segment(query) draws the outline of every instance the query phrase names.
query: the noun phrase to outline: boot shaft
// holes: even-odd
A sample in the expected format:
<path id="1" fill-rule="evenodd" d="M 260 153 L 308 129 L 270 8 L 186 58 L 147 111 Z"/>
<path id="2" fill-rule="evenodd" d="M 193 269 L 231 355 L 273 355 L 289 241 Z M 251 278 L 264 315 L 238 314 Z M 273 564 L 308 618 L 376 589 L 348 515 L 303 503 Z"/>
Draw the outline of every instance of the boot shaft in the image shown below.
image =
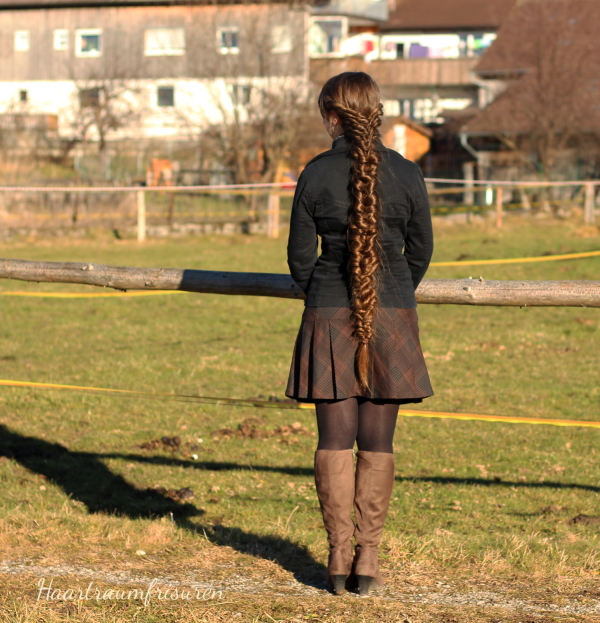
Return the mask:
<path id="1" fill-rule="evenodd" d="M 395 480 L 395 459 L 394 454 L 368 451 L 358 451 L 356 468 L 354 509 L 356 518 L 356 528 L 354 534 L 357 544 L 364 547 L 377 548 L 381 539 Z"/>
<path id="2" fill-rule="evenodd" d="M 338 547 L 350 543 L 355 527 L 351 517 L 355 492 L 354 454 L 352 449 L 346 450 L 316 450 L 314 457 L 314 470 L 316 489 L 329 543 L 333 547 Z"/>

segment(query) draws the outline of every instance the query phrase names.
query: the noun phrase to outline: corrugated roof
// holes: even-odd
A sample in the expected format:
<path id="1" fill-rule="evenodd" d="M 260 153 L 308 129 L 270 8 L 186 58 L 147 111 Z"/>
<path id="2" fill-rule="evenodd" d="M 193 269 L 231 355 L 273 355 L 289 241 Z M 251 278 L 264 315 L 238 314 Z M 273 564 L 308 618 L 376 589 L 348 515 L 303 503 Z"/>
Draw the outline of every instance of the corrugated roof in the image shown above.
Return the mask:
<path id="1" fill-rule="evenodd" d="M 422 31 L 426 32 L 469 31 L 496 31 L 505 20 L 518 0 L 395 0 L 395 10 L 390 12 L 390 16 L 387 23 L 382 26 L 382 31 Z"/>

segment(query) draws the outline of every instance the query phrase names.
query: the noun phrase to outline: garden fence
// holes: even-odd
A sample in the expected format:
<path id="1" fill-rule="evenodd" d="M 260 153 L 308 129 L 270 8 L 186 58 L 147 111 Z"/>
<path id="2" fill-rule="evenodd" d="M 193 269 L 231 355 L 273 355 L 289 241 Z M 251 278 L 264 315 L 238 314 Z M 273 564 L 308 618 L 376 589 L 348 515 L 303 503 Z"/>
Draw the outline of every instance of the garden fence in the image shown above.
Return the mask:
<path id="1" fill-rule="evenodd" d="M 289 219 L 295 183 L 289 182 L 276 184 L 257 184 L 143 187 L 139 186 L 0 186 L 0 234 L 63 229 L 110 228 L 118 238 L 131 230 L 141 242 L 149 235 L 156 236 L 178 233 L 232 233 L 237 230 L 246 233 L 264 233 L 273 238 L 278 237 L 281 228 Z M 433 214 L 465 213 L 467 221 L 473 213 L 495 211 L 496 226 L 502 227 L 505 212 L 512 210 L 552 210 L 564 216 L 567 208 L 581 207 L 586 224 L 594 225 L 596 218 L 596 195 L 600 180 L 547 182 L 467 180 L 426 178 Z"/>

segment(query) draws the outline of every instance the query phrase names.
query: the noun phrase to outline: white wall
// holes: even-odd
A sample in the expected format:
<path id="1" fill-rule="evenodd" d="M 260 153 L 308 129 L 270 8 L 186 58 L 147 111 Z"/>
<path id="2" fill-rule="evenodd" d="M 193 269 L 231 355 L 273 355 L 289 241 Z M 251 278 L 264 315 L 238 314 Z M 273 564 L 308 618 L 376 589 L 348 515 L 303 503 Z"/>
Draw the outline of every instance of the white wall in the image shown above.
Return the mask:
<path id="1" fill-rule="evenodd" d="M 172 79 L 130 81 L 119 85 L 120 96 L 114 100 L 130 118 L 127 125 L 111 134 L 108 139 L 135 138 L 162 138 L 185 139 L 197 136 L 198 132 L 213 124 L 218 124 L 224 117 L 233 114 L 234 108 L 230 94 L 234 85 L 251 87 L 250 93 L 256 93 L 259 88 L 280 93 L 286 89 L 301 91 L 307 89 L 305 76 L 273 78 L 242 78 L 234 80 L 216 79 L 209 80 L 191 79 Z M 66 139 L 77 136 L 77 127 L 80 120 L 79 89 L 97 87 L 100 83 L 87 83 L 71 81 L 24 81 L 20 82 L 0 82 L 0 114 L 12 113 L 57 115 L 59 136 Z M 174 86 L 174 107 L 158 106 L 158 86 Z M 27 102 L 20 102 L 20 93 L 27 90 Z M 238 106 L 238 112 L 243 121 L 245 113 L 244 106 Z M 92 131 L 89 136 L 93 140 L 97 138 Z"/>

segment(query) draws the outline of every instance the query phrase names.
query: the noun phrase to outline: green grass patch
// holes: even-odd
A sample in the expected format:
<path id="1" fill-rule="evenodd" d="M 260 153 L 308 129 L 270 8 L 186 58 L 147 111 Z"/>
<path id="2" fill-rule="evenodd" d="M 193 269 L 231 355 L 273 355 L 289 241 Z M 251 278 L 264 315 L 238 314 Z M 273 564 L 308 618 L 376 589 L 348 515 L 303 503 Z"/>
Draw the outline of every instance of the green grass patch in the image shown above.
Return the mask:
<path id="1" fill-rule="evenodd" d="M 231 581 L 232 574 L 281 583 L 295 578 L 308 587 L 321 583 L 328 552 L 311 470 L 317 434 L 313 412 L 210 405 L 181 401 L 0 387 L 0 558 L 40 566 L 68 566 L 151 574 L 194 574 L 205 581 Z M 581 515 L 600 517 L 599 430 L 399 417 L 395 439 L 397 478 L 381 551 L 384 575 L 392 588 L 410 580 L 426 585 L 446 577 L 470 587 L 474 577 L 496 579 L 509 592 L 519 589 L 533 595 L 541 586 L 567 578 L 573 587 L 597 581 L 600 555 L 599 523 L 571 520 Z M 177 294 L 153 297 L 81 299 L 0 298 L 0 379 L 239 398 L 283 396 L 303 303 L 260 297 Z M 423 305 L 418 308 L 422 343 L 436 395 L 418 407 L 428 410 L 600 421 L 599 309 L 543 308 L 493 308 Z M 255 236 L 203 237 L 149 241 L 144 244 L 99 237 L 75 241 L 24 240 L 0 245 L 0 257 L 238 271 L 286 272 L 285 241 Z M 578 224 L 509 216 L 502 231 L 483 224 L 449 225 L 437 220 L 435 261 L 489 259 L 599 250 L 600 236 Z M 288 620 L 303 619 L 369 621 L 381 607 L 380 620 L 395 620 L 391 604 L 327 599 L 328 615 L 315 597 L 265 595 L 242 602 L 231 590 L 231 608 L 204 603 L 186 608 L 191 620 Z M 600 279 L 600 257 L 580 260 L 504 266 L 431 268 L 428 278 L 484 277 L 488 279 Z M 55 607 L 35 601 L 36 578 L 14 575 L 3 594 L 14 620 L 60 620 Z M 176 621 L 181 604 L 136 610 L 132 605 L 82 605 L 72 620 Z M 409 621 L 512 621 L 510 613 L 497 617 L 468 609 L 452 615 L 432 607 L 406 611 Z M 90 291 L 82 286 L 2 281 L 0 291 Z M 255 437 L 214 433 L 226 427 L 235 430 L 243 422 L 260 432 Z M 165 436 L 181 438 L 178 446 L 142 444 Z"/>

